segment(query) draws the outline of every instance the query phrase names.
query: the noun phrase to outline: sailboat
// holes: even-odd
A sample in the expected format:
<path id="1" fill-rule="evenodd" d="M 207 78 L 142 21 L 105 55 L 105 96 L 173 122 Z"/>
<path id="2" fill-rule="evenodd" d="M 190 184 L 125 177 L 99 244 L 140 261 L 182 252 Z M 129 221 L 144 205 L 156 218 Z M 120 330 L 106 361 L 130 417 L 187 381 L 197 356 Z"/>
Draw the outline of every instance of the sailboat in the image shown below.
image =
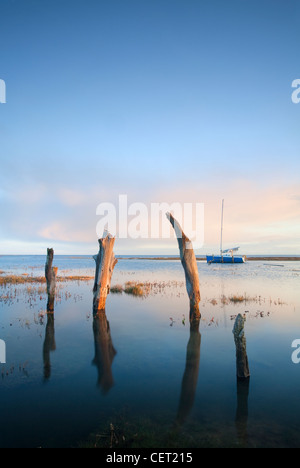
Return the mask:
<path id="1" fill-rule="evenodd" d="M 241 264 L 246 262 L 246 257 L 244 256 L 240 256 L 234 255 L 234 253 L 239 251 L 239 247 L 231 248 L 233 249 L 223 250 L 223 235 L 224 213 L 224 199 L 222 202 L 222 208 L 221 231 L 221 238 L 220 255 L 208 255 L 207 258 L 207 262 L 208 264 L 217 263 L 228 263 L 232 264 L 237 263 Z"/>

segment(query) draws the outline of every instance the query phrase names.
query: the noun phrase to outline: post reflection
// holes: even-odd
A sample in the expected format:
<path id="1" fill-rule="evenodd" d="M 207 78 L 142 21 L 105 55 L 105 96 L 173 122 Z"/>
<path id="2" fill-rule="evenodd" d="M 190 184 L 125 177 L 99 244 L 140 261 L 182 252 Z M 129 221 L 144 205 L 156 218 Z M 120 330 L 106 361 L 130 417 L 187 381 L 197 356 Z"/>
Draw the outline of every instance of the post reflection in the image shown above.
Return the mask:
<path id="1" fill-rule="evenodd" d="M 48 291 L 47 312 L 47 322 L 44 341 L 43 350 L 44 375 L 44 382 L 48 381 L 51 377 L 51 364 L 50 353 L 56 350 L 55 333 L 55 320 L 54 316 L 55 302 L 55 289 Z"/>
<path id="2" fill-rule="evenodd" d="M 47 323 L 46 327 L 44 343 L 43 348 L 43 352 L 44 374 L 44 380 L 47 381 L 51 378 L 51 364 L 50 353 L 56 350 L 55 333 L 55 323 L 54 312 L 47 311 Z"/>
<path id="3" fill-rule="evenodd" d="M 186 363 L 185 371 L 183 376 L 180 399 L 179 404 L 176 421 L 176 425 L 179 426 L 183 425 L 190 413 L 193 407 L 196 393 L 199 373 L 201 341 L 200 326 L 200 317 L 195 317 L 191 319 L 190 326 L 190 338 L 187 346 Z"/>
<path id="4" fill-rule="evenodd" d="M 242 446 L 246 446 L 248 443 L 248 403 L 249 395 L 250 379 L 243 380 L 237 380 L 237 404 L 236 417 L 235 421 L 238 441 Z"/>
<path id="5" fill-rule="evenodd" d="M 111 335 L 109 322 L 108 322 L 105 311 L 101 311 L 95 314 L 94 315 L 93 322 L 93 326 L 95 349 L 95 357 L 91 364 L 96 365 L 98 372 L 98 377 L 97 386 L 101 389 L 103 394 L 107 394 L 114 385 L 114 381 L 112 371 L 112 365 L 114 358 L 117 353 L 113 345 Z"/>

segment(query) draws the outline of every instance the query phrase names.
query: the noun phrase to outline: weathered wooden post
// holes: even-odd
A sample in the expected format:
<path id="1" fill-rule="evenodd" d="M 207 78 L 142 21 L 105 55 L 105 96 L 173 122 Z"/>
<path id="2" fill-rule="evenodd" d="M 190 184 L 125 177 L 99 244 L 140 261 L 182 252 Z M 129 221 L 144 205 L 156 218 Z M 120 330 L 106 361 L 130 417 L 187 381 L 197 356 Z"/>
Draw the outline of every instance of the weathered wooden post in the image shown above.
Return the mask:
<path id="1" fill-rule="evenodd" d="M 110 329 L 110 326 L 104 311 L 100 311 L 99 313 L 94 315 L 93 326 L 95 349 L 95 357 L 92 363 L 98 368 L 98 381 L 97 385 L 101 388 L 104 394 L 108 392 L 114 384 L 111 366 L 116 353 L 116 351 L 113 346 Z"/>
<path id="2" fill-rule="evenodd" d="M 47 293 L 48 297 L 47 308 L 47 323 L 44 343 L 43 350 L 44 374 L 44 380 L 46 381 L 50 379 L 51 373 L 51 369 L 50 352 L 55 351 L 56 347 L 55 339 L 54 318 L 54 309 L 56 286 L 56 280 L 58 268 L 52 266 L 54 257 L 54 249 L 47 249 L 47 256 L 45 268 L 45 275 L 47 286 Z"/>
<path id="3" fill-rule="evenodd" d="M 236 349 L 236 365 L 237 379 L 239 380 L 250 379 L 250 373 L 247 353 L 246 346 L 246 339 L 244 330 L 245 320 L 240 313 L 236 319 L 233 330 L 234 338 Z"/>
<path id="4" fill-rule="evenodd" d="M 47 258 L 45 268 L 45 274 L 47 285 L 48 303 L 47 308 L 47 312 L 53 312 L 54 310 L 55 293 L 56 285 L 56 278 L 58 270 L 58 268 L 51 266 L 53 265 L 54 251 L 53 249 L 47 249 Z"/>
<path id="5" fill-rule="evenodd" d="M 107 296 L 110 292 L 111 280 L 114 268 L 118 261 L 115 257 L 113 250 L 115 241 L 115 238 L 108 233 L 104 233 L 103 238 L 99 240 L 99 254 L 93 257 L 96 263 L 96 267 L 95 280 L 93 292 L 94 294 L 93 305 L 95 314 L 98 311 L 105 310 Z"/>
<path id="6" fill-rule="evenodd" d="M 174 229 L 178 242 L 180 253 L 181 262 L 183 266 L 185 274 L 187 291 L 190 301 L 190 319 L 192 320 L 196 317 L 201 317 L 199 308 L 199 304 L 201 299 L 200 291 L 199 276 L 198 270 L 197 263 L 192 243 L 188 237 L 184 233 L 180 225 L 171 213 L 167 213 L 167 217 Z"/>
<path id="7" fill-rule="evenodd" d="M 195 398 L 199 373 L 201 340 L 201 335 L 199 330 L 200 324 L 200 319 L 195 319 L 191 321 L 190 328 L 190 337 L 187 348 L 186 365 L 182 383 L 181 393 L 176 422 L 177 426 L 182 426 L 191 411 L 193 407 Z"/>

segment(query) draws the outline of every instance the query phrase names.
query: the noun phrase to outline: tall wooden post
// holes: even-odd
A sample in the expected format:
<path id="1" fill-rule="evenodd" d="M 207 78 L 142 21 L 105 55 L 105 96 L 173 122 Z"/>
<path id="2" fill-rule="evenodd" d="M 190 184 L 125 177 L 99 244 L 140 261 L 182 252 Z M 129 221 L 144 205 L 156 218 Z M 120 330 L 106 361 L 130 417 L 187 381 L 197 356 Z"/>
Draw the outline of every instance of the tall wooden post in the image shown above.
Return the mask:
<path id="1" fill-rule="evenodd" d="M 115 238 L 108 233 L 106 233 L 102 239 L 99 239 L 99 254 L 93 257 L 96 263 L 96 268 L 94 288 L 93 290 L 94 296 L 93 305 L 95 314 L 98 311 L 105 310 L 107 295 L 109 294 L 111 285 L 111 280 L 114 268 L 118 261 L 115 257 L 113 250 L 115 241 Z"/>
<path id="2" fill-rule="evenodd" d="M 58 268 L 51 266 L 53 265 L 54 251 L 53 249 L 47 249 L 47 258 L 45 268 L 45 274 L 47 285 L 48 303 L 47 308 L 47 312 L 53 312 L 54 310 L 55 293 L 56 285 L 56 278 L 58 270 Z"/>
<path id="3" fill-rule="evenodd" d="M 57 267 L 53 267 L 54 251 L 53 249 L 47 249 L 47 256 L 45 268 L 45 275 L 47 286 L 47 293 L 48 297 L 47 308 L 47 322 L 46 331 L 43 349 L 44 373 L 44 381 L 50 380 L 51 372 L 50 351 L 55 351 L 56 347 L 55 341 L 54 320 L 54 310 L 56 286 L 56 280 L 58 269 Z"/>
<path id="4" fill-rule="evenodd" d="M 192 243 L 188 237 L 186 236 L 177 220 L 173 216 L 171 213 L 167 213 L 167 217 L 174 229 L 178 242 L 180 253 L 181 262 L 184 269 L 186 281 L 186 285 L 187 291 L 190 301 L 190 318 L 192 321 L 195 317 L 200 318 L 201 316 L 199 308 L 199 304 L 201 299 L 200 290 L 199 277 L 197 263 Z"/>

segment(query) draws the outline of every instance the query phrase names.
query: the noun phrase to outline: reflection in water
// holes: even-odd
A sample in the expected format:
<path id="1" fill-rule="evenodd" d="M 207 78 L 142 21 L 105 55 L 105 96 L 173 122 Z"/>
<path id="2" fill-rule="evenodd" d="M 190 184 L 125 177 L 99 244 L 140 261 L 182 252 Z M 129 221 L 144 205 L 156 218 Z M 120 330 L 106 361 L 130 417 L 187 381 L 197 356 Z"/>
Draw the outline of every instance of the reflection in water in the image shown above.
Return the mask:
<path id="1" fill-rule="evenodd" d="M 55 328 L 54 323 L 55 325 L 54 313 L 47 311 L 47 321 L 43 351 L 44 373 L 44 380 L 46 381 L 50 379 L 51 375 L 51 366 L 50 353 L 56 350 L 55 333 Z"/>
<path id="2" fill-rule="evenodd" d="M 236 319 L 233 330 L 236 352 L 236 362 L 237 384 L 237 407 L 235 423 L 236 423 L 237 437 L 240 444 L 244 446 L 247 445 L 248 439 L 247 429 L 248 417 L 248 400 L 249 396 L 250 374 L 245 333 L 244 329 L 245 323 L 245 319 L 240 313 Z"/>
<path id="3" fill-rule="evenodd" d="M 238 440 L 241 445 L 246 446 L 248 441 L 247 425 L 248 421 L 248 405 L 249 391 L 250 379 L 246 379 L 242 380 L 238 379 L 237 384 L 237 400 L 236 421 L 235 419 Z"/>
<path id="4" fill-rule="evenodd" d="M 54 313 L 54 312 L 55 306 L 54 308 L 55 300 L 55 294 L 48 294 L 47 311 L 47 313 Z"/>
<path id="5" fill-rule="evenodd" d="M 176 422 L 178 426 L 183 425 L 185 421 L 192 409 L 194 403 L 199 373 L 200 356 L 201 336 L 199 329 L 200 325 L 200 318 L 195 318 L 191 320 L 190 327 L 190 337 L 187 348 L 186 365 L 182 383 L 181 393 Z"/>
<path id="6" fill-rule="evenodd" d="M 109 323 L 106 316 L 105 311 L 101 311 L 96 314 L 94 314 L 93 325 L 95 348 L 95 357 L 92 364 L 96 366 L 98 370 L 98 381 L 97 385 L 102 389 L 103 394 L 107 394 L 114 384 L 111 366 L 114 358 L 117 353 L 113 346 L 111 336 Z"/>

